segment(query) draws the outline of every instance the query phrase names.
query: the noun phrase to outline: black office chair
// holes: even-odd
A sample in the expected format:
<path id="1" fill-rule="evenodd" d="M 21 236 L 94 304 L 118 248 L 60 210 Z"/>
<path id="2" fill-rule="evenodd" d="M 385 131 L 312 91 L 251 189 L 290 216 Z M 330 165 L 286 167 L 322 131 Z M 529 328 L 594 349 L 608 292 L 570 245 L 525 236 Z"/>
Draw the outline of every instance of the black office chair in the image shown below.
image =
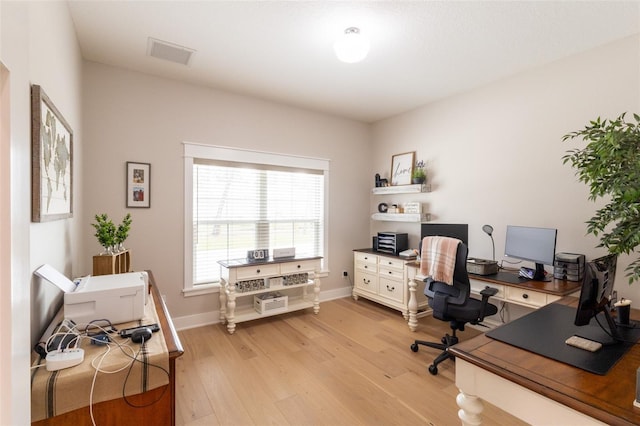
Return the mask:
<path id="1" fill-rule="evenodd" d="M 412 352 L 417 352 L 420 344 L 426 346 L 442 350 L 442 352 L 427 369 L 433 376 L 438 373 L 438 364 L 449 358 L 454 359 L 453 355 L 449 352 L 449 348 L 459 342 L 456 336 L 456 330 L 464 331 L 465 323 L 478 324 L 487 316 L 495 315 L 498 309 L 495 305 L 488 303 L 488 299 L 499 291 L 495 288 L 487 287 L 481 291 L 482 301 L 470 297 L 470 284 L 466 265 L 468 250 L 467 246 L 458 239 L 452 285 L 439 281 L 435 281 L 428 276 L 425 280 L 425 288 L 424 293 L 428 299 L 428 304 L 432 308 L 434 317 L 443 321 L 449 321 L 453 334 L 446 334 L 439 343 L 416 340 L 411 346 Z M 428 261 L 432 254 L 427 251 L 421 255 L 421 262 Z M 422 246 L 424 251 L 429 244 Z"/>

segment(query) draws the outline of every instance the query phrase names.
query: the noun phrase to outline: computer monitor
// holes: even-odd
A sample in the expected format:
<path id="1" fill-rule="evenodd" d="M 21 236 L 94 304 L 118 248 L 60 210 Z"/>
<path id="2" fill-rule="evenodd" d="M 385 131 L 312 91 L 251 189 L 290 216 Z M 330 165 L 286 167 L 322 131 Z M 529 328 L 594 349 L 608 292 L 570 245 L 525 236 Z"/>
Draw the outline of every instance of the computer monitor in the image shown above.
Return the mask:
<path id="1" fill-rule="evenodd" d="M 578 326 L 585 326 L 589 324 L 592 319 L 602 312 L 607 322 L 610 336 L 605 336 L 605 340 L 620 339 L 620 334 L 615 323 L 610 314 L 610 305 L 615 279 L 617 259 L 617 255 L 611 254 L 593 260 L 587 263 L 585 269 L 574 324 Z M 583 336 L 604 344 L 609 343 L 593 336 Z"/>
<path id="2" fill-rule="evenodd" d="M 468 224 L 456 224 L 434 223 L 421 223 L 421 235 L 420 242 L 427 236 L 442 236 L 456 238 L 462 241 L 466 245 L 468 246 Z"/>
<path id="3" fill-rule="evenodd" d="M 535 263 L 535 272 L 532 279 L 539 281 L 549 280 L 545 278 L 544 264 L 553 266 L 554 263 L 557 229 L 507 225 L 505 248 L 505 256 L 531 261 Z"/>

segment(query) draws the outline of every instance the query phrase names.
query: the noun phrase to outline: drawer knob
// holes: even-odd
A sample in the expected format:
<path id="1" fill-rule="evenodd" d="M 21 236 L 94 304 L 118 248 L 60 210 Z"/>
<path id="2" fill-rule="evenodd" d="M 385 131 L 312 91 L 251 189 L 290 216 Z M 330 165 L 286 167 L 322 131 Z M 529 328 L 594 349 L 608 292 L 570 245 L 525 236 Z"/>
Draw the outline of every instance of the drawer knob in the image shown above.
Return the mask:
<path id="1" fill-rule="evenodd" d="M 363 282 L 366 284 L 369 284 L 370 282 L 370 280 L 364 279 L 363 278 Z"/>
<path id="2" fill-rule="evenodd" d="M 391 287 L 388 285 L 386 286 L 388 291 L 392 292 L 395 291 L 395 287 Z"/>
<path id="3" fill-rule="evenodd" d="M 391 276 L 393 273 L 392 271 L 388 271 L 388 272 Z"/>
<path id="4" fill-rule="evenodd" d="M 258 270 L 255 272 L 259 274 L 261 271 L 260 269 L 256 269 Z"/>
<path id="5" fill-rule="evenodd" d="M 301 267 L 301 265 L 297 265 L 297 268 L 300 269 Z"/>
<path id="6" fill-rule="evenodd" d="M 528 294 L 523 294 L 523 296 L 521 296 L 525 299 L 528 299 L 529 295 L 528 297 Z"/>

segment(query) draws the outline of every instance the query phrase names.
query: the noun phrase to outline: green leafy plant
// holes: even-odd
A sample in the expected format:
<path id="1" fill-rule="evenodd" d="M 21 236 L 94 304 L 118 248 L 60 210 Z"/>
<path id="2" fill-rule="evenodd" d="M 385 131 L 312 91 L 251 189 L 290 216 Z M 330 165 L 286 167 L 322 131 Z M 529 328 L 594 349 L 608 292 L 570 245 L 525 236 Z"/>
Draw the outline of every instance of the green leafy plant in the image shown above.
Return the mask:
<path id="1" fill-rule="evenodd" d="M 415 166 L 412 171 L 412 178 L 414 179 L 418 179 L 422 180 L 426 179 L 426 172 L 424 169 L 425 165 L 424 161 L 420 160 L 420 161 L 416 162 Z"/>
<path id="2" fill-rule="evenodd" d="M 106 213 L 95 215 L 95 222 L 91 225 L 96 229 L 96 233 L 94 234 L 101 246 L 105 247 L 107 251 L 115 246 L 122 244 L 128 236 L 132 221 L 130 213 L 126 215 L 120 225 L 116 226 L 108 216 Z"/>
<path id="3" fill-rule="evenodd" d="M 118 226 L 115 235 L 115 244 L 121 244 L 127 239 L 130 229 L 131 224 L 132 222 L 131 215 L 128 213 L 123 219 L 122 223 Z"/>
<path id="4" fill-rule="evenodd" d="M 581 138 L 588 143 L 583 149 L 572 149 L 563 156 L 563 164 L 568 163 L 574 168 L 580 181 L 589 185 L 590 191 L 589 199 L 594 201 L 602 197 L 608 197 L 608 203 L 596 212 L 594 216 L 587 222 L 587 232 L 600 237 L 599 247 L 604 247 L 612 254 L 632 254 L 640 244 L 640 115 L 634 114 L 635 123 L 625 121 L 625 113 L 612 120 L 602 120 L 598 117 L 595 121 L 591 121 L 583 130 L 572 132 L 563 136 L 563 141 L 576 138 Z M 640 258 L 632 261 L 626 269 L 629 285 L 640 278 Z"/>
<path id="5" fill-rule="evenodd" d="M 112 247 L 115 243 L 116 228 L 112 221 L 108 218 L 107 214 L 96 214 L 95 217 L 96 222 L 91 225 L 96 229 L 96 233 L 93 235 L 97 238 L 100 245 L 106 248 Z"/>

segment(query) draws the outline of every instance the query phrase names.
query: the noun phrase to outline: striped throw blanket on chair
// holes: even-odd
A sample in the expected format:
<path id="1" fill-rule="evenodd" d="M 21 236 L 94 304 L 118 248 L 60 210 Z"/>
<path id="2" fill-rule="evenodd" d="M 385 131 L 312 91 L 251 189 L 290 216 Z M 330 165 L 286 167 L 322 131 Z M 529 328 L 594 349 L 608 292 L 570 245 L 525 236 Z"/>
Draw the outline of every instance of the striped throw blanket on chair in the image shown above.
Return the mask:
<path id="1" fill-rule="evenodd" d="M 454 238 L 434 236 L 436 237 L 425 237 L 422 242 L 421 263 L 421 275 L 430 277 L 435 281 L 444 282 L 452 286 L 456 259 L 457 248 L 460 240 Z"/>

